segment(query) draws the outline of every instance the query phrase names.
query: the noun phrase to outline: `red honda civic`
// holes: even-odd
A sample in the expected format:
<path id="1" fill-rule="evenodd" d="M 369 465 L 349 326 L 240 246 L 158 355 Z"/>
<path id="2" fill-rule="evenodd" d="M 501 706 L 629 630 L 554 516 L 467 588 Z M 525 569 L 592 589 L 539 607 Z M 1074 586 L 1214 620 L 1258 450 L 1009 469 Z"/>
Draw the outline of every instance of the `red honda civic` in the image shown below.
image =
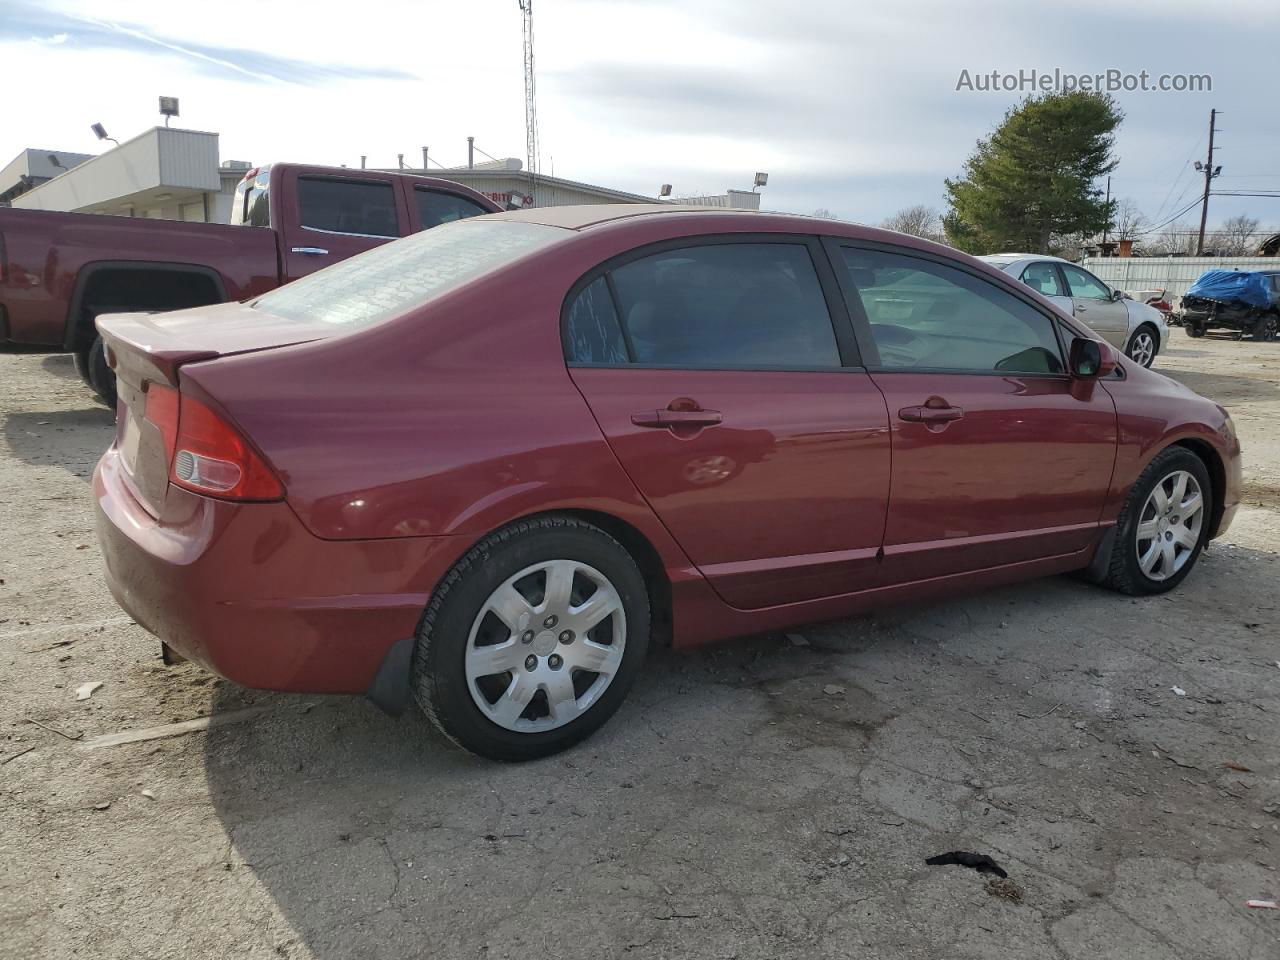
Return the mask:
<path id="1" fill-rule="evenodd" d="M 505 761 L 543 756 L 580 740 L 608 720 L 635 680 L 652 637 L 679 647 L 1070 570 L 1132 595 L 1169 591 L 1189 574 L 1206 542 L 1226 530 L 1240 497 L 1239 444 L 1225 409 L 1124 358 L 1028 287 L 966 255 L 923 240 L 829 220 L 664 206 L 577 206 L 485 215 L 402 238 L 245 303 L 99 320 L 120 393 L 118 436 L 94 472 L 99 534 L 111 589 L 123 608 L 174 651 L 246 687 L 366 695 L 394 714 L 414 699 L 447 736 L 474 752 Z"/>

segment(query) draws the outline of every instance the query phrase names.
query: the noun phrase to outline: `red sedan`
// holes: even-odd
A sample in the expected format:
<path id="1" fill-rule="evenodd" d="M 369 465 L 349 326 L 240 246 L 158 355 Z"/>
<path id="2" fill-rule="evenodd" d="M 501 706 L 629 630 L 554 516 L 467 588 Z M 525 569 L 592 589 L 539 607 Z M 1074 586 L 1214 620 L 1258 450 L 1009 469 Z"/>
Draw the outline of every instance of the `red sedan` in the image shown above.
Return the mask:
<path id="1" fill-rule="evenodd" d="M 654 637 L 683 646 L 1018 580 L 1076 570 L 1130 595 L 1169 591 L 1189 574 L 1206 542 L 1228 528 L 1240 494 L 1239 444 L 1225 409 L 1119 356 L 1032 290 L 972 258 L 927 241 L 828 220 L 663 206 L 580 206 L 488 215 L 403 238 L 247 302 L 99 321 L 120 386 L 119 434 L 94 473 L 99 529 L 111 590 L 125 609 L 172 650 L 242 685 L 278 690 L 365 694 L 394 713 L 414 698 L 446 735 L 479 754 L 506 760 L 546 755 L 588 736 L 620 706 Z"/>

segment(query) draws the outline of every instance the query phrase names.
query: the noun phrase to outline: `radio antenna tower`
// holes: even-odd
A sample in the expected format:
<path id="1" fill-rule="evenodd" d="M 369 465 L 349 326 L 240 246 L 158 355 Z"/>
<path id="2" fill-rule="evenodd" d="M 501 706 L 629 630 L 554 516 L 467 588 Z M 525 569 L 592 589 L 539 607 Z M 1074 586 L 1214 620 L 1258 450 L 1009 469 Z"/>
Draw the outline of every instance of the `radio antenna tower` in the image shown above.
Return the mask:
<path id="1" fill-rule="evenodd" d="M 527 154 L 526 167 L 532 176 L 536 176 L 539 171 L 538 133 L 536 111 L 536 90 L 534 52 L 534 40 L 532 10 L 532 0 L 517 0 L 523 16 L 523 44 Z"/>

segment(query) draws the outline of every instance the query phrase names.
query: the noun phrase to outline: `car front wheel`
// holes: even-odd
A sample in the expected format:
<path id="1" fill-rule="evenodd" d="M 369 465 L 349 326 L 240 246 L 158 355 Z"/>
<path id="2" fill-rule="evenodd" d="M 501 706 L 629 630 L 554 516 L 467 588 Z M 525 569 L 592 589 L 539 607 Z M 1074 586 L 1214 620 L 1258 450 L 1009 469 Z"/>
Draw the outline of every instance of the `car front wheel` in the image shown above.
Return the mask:
<path id="1" fill-rule="evenodd" d="M 1211 484 L 1203 460 L 1183 447 L 1171 447 L 1159 454 L 1147 467 L 1134 485 L 1119 520 L 1106 583 L 1114 589 L 1133 595 L 1161 593 L 1173 589 L 1191 572 L 1208 538 L 1213 505 Z"/>
<path id="2" fill-rule="evenodd" d="M 643 662 L 649 639 L 649 600 L 644 578 L 629 552 L 606 532 L 577 518 L 552 516 L 518 522 L 482 540 L 455 566 L 438 587 L 421 625 L 411 670 L 415 699 L 434 724 L 454 742 L 482 756 L 501 761 L 529 760 L 560 751 L 592 734 L 618 709 Z"/>
<path id="3" fill-rule="evenodd" d="M 1158 342 L 1156 333 L 1149 327 L 1145 326 L 1139 328 L 1130 341 L 1127 352 L 1130 359 L 1147 368 L 1151 367 L 1158 350 Z"/>

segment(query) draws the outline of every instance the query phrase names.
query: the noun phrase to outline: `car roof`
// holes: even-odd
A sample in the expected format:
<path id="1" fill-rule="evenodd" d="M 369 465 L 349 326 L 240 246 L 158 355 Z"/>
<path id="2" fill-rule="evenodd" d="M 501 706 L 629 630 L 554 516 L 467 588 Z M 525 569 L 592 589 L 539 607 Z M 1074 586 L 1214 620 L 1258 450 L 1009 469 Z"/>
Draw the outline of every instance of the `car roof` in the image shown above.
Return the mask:
<path id="1" fill-rule="evenodd" d="M 985 255 L 978 258 L 988 263 L 1005 265 L 1026 260 L 1037 261 L 1048 261 L 1075 265 L 1073 261 L 1058 257 L 1040 254 L 1006 252 L 1004 253 Z"/>
<path id="2" fill-rule="evenodd" d="M 508 211 L 490 215 L 491 218 L 525 222 L 576 230 L 584 230 L 597 225 L 624 220 L 676 214 L 713 215 L 738 219 L 812 220 L 819 223 L 840 223 L 842 227 L 857 227 L 853 224 L 822 218 L 815 218 L 792 214 L 744 210 L 724 207 L 668 203 L 638 204 L 619 203 L 557 206 Z"/>

